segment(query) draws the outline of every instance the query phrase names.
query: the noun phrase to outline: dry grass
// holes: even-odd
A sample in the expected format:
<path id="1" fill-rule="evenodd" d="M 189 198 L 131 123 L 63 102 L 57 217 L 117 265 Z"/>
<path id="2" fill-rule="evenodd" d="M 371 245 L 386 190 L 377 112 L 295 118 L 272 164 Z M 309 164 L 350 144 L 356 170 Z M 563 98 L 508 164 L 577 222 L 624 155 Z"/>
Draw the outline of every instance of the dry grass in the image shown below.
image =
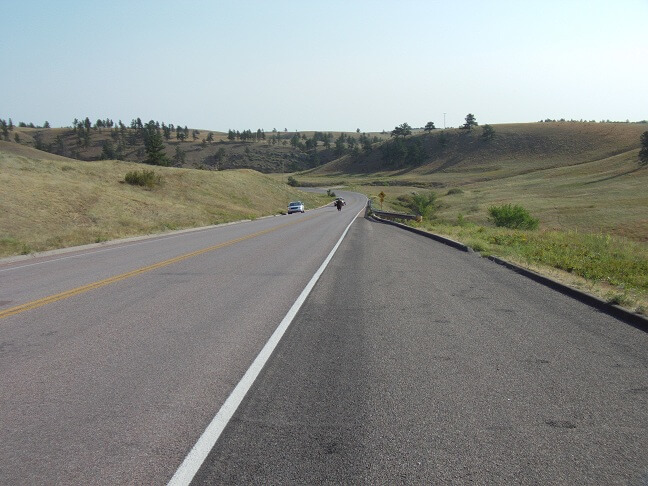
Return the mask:
<path id="1" fill-rule="evenodd" d="M 220 171 L 201 171 L 171 168 L 155 168 L 155 173 L 162 175 L 163 185 L 152 190 L 123 183 L 125 174 L 130 171 L 143 169 L 141 164 L 116 161 L 82 162 L 54 156 L 23 147 L 16 150 L 17 144 L 2 142 L 0 146 L 0 222 L 0 257 L 71 246 L 142 234 L 158 233 L 166 230 L 202 226 L 281 213 L 291 199 L 302 199 L 309 208 L 324 203 L 322 196 L 305 193 L 252 170 Z"/>
<path id="2" fill-rule="evenodd" d="M 439 133 L 420 137 L 426 147 L 427 159 L 420 166 L 386 170 L 377 153 L 363 160 L 353 160 L 349 156 L 316 170 L 294 175 L 301 181 L 326 185 L 343 183 L 374 198 L 382 191 L 386 194 L 384 209 L 409 212 L 397 198 L 413 192 L 436 191 L 439 205 L 435 219 L 427 226 L 433 232 L 446 235 L 486 253 L 495 254 L 642 313 L 648 313 L 648 289 L 645 282 L 648 248 L 648 167 L 638 167 L 639 137 L 648 127 L 644 124 L 603 124 L 566 122 L 517 125 L 495 125 L 496 137 L 492 144 L 479 140 L 480 128 L 471 133 L 450 132 L 448 145 L 441 150 L 433 145 Z M 540 221 L 540 231 L 525 236 L 525 245 L 501 236 L 488 220 L 488 208 L 508 203 L 521 205 Z M 599 241 L 614 241 L 615 245 L 608 247 L 591 243 Z M 529 257 L 530 248 L 538 254 Z"/>
<path id="3" fill-rule="evenodd" d="M 648 184 L 648 169 L 638 169 L 636 161 L 636 151 L 595 162 L 546 170 L 499 180 L 495 183 L 487 182 L 462 186 L 462 193 L 447 195 L 447 190 L 441 193 L 442 207 L 438 216 L 447 220 L 456 220 L 461 213 L 466 220 L 480 224 L 487 224 L 488 206 L 513 203 L 522 205 L 541 221 L 541 228 L 549 230 L 571 230 L 618 235 L 639 241 L 648 242 L 648 193 L 644 190 Z"/>
<path id="4" fill-rule="evenodd" d="M 554 168 L 601 160 L 639 148 L 641 132 L 648 130 L 646 124 L 602 123 L 541 123 L 506 125 L 493 125 L 496 137 L 488 142 L 482 140 L 480 127 L 470 132 L 454 129 L 413 136 L 412 140 L 417 139 L 425 153 L 423 161 L 415 166 L 383 160 L 380 150 L 374 150 L 370 155 L 357 157 L 348 156 L 303 174 L 299 178 L 342 177 L 369 180 L 388 178 L 390 182 L 407 181 L 425 182 L 445 186 L 493 180 L 550 168 Z M 438 140 L 444 136 L 448 143 L 443 147 Z"/>
<path id="5" fill-rule="evenodd" d="M 415 191 L 434 190 L 440 198 L 439 218 L 454 221 L 460 216 L 476 224 L 488 224 L 488 206 L 510 203 L 520 204 L 541 220 L 541 229 L 570 230 L 612 234 L 644 242 L 648 241 L 648 168 L 639 168 L 637 161 L 640 134 L 648 130 L 648 126 L 641 124 L 575 123 L 566 122 L 510 125 L 495 125 L 496 137 L 492 144 L 485 145 L 479 141 L 479 128 L 472 134 L 457 134 L 456 146 L 449 146 L 441 158 L 436 158 L 437 153 L 430 148 L 429 157 L 422 165 L 390 172 L 386 171 L 367 173 L 352 170 L 358 167 L 346 158 L 318 169 L 294 175 L 301 182 L 325 185 L 345 183 L 368 195 L 377 195 L 381 190 L 388 195 L 386 204 L 398 211 L 397 197 Z M 423 135 L 422 139 L 432 139 L 439 134 Z M 451 189 L 460 190 L 458 194 L 446 195 Z"/>

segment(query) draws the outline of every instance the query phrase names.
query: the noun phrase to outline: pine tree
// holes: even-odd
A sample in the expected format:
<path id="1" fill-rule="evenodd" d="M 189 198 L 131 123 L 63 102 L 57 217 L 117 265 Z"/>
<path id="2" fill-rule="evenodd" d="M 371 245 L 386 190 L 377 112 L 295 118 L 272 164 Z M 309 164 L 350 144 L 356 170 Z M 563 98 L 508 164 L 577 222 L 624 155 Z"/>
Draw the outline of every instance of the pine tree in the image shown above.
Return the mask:
<path id="1" fill-rule="evenodd" d="M 115 151 L 112 142 L 108 141 L 104 141 L 102 148 L 101 159 L 104 160 L 110 160 L 115 159 Z"/>
<path id="2" fill-rule="evenodd" d="M 394 128 L 391 133 L 391 136 L 397 137 L 405 137 L 409 135 L 411 135 L 411 127 L 408 123 L 404 123 Z"/>
<path id="3" fill-rule="evenodd" d="M 639 161 L 640 165 L 648 165 L 648 131 L 644 131 L 640 138 L 641 144 L 641 148 L 639 154 Z"/>
<path id="4" fill-rule="evenodd" d="M 145 149 L 147 156 L 145 163 L 156 165 L 166 166 L 170 164 L 165 153 L 165 148 L 162 136 L 152 120 L 142 130 L 144 138 Z"/>
<path id="5" fill-rule="evenodd" d="M 176 138 L 182 142 L 186 137 L 185 133 L 181 126 L 178 125 L 176 128 Z"/>
<path id="6" fill-rule="evenodd" d="M 181 146 L 176 145 L 174 159 L 175 165 L 179 166 L 183 165 L 186 159 L 186 157 L 185 152 L 179 147 Z"/>
<path id="7" fill-rule="evenodd" d="M 495 131 L 491 125 L 487 124 L 482 127 L 483 131 L 482 136 L 482 138 L 487 141 L 489 141 L 493 139 L 495 135 Z"/>
<path id="8" fill-rule="evenodd" d="M 0 119 L 0 130 L 4 139 L 8 141 L 9 139 L 9 127 L 6 121 L 2 119 Z"/>
<path id="9" fill-rule="evenodd" d="M 466 116 L 465 121 L 466 122 L 462 127 L 463 129 L 472 130 L 473 126 L 478 126 L 478 124 L 474 115 L 470 113 Z"/>

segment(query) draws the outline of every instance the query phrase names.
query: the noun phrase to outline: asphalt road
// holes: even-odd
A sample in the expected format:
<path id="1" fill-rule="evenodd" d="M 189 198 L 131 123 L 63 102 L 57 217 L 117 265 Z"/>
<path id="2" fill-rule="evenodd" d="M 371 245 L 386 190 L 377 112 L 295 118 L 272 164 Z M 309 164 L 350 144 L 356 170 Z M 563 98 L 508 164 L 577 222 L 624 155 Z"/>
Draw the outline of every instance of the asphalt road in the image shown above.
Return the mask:
<path id="1" fill-rule="evenodd" d="M 394 227 L 358 218 L 193 481 L 197 484 L 468 484 L 642 484 L 648 480 L 648 335 L 491 262 Z M 166 484 L 361 206 L 363 199 L 350 195 L 341 214 L 332 208 L 89 251 L 0 266 L 0 313 L 35 300 L 38 305 L 0 319 L 0 484 Z M 92 283 L 119 276 L 94 289 Z M 63 293 L 78 287 L 79 294 Z"/>
<path id="2" fill-rule="evenodd" d="M 306 212 L 209 229 L 0 264 L 0 484 L 165 484 L 270 336 L 355 215 L 364 207 L 365 197 L 348 194 L 348 204 L 341 213 L 331 206 Z"/>
<path id="3" fill-rule="evenodd" d="M 648 335 L 491 262 L 394 227 L 358 219 L 259 378 L 195 478 L 195 484 L 647 484 L 648 477 Z"/>

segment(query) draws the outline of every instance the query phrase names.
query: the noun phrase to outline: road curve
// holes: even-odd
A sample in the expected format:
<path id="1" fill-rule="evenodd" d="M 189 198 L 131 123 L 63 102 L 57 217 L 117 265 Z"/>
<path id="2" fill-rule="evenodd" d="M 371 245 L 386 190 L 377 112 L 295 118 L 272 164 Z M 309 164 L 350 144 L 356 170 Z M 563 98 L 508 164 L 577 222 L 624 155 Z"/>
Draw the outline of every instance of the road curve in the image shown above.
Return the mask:
<path id="1" fill-rule="evenodd" d="M 482 258 L 393 227 L 365 220 L 357 220 L 264 370 L 193 481 L 198 484 L 647 484 L 648 474 L 648 334 Z"/>
<path id="2" fill-rule="evenodd" d="M 331 206 L 290 215 L 23 260 L 0 263 L 0 484 L 165 484 L 176 469 L 355 215 L 364 207 L 364 196 L 345 194 L 348 204 L 341 213 Z"/>

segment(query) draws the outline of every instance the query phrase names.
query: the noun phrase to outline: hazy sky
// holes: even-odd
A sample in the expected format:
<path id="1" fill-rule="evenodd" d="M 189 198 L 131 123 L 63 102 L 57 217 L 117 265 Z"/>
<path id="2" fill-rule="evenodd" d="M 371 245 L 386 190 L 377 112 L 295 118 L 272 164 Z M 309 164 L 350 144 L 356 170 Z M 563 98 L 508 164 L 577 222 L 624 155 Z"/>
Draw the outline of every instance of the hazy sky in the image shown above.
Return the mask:
<path id="1" fill-rule="evenodd" d="M 533 122 L 547 118 L 638 121 L 648 119 L 648 0 L 444 0 L 245 1 L 123 0 L 0 0 L 0 118 L 58 126 L 70 126 L 74 118 L 123 120 L 127 124 L 135 117 L 209 130 L 246 129 L 379 131 L 406 122 L 417 128 L 432 120 L 437 127 L 450 126 L 459 126 L 469 112 L 481 123 Z"/>

